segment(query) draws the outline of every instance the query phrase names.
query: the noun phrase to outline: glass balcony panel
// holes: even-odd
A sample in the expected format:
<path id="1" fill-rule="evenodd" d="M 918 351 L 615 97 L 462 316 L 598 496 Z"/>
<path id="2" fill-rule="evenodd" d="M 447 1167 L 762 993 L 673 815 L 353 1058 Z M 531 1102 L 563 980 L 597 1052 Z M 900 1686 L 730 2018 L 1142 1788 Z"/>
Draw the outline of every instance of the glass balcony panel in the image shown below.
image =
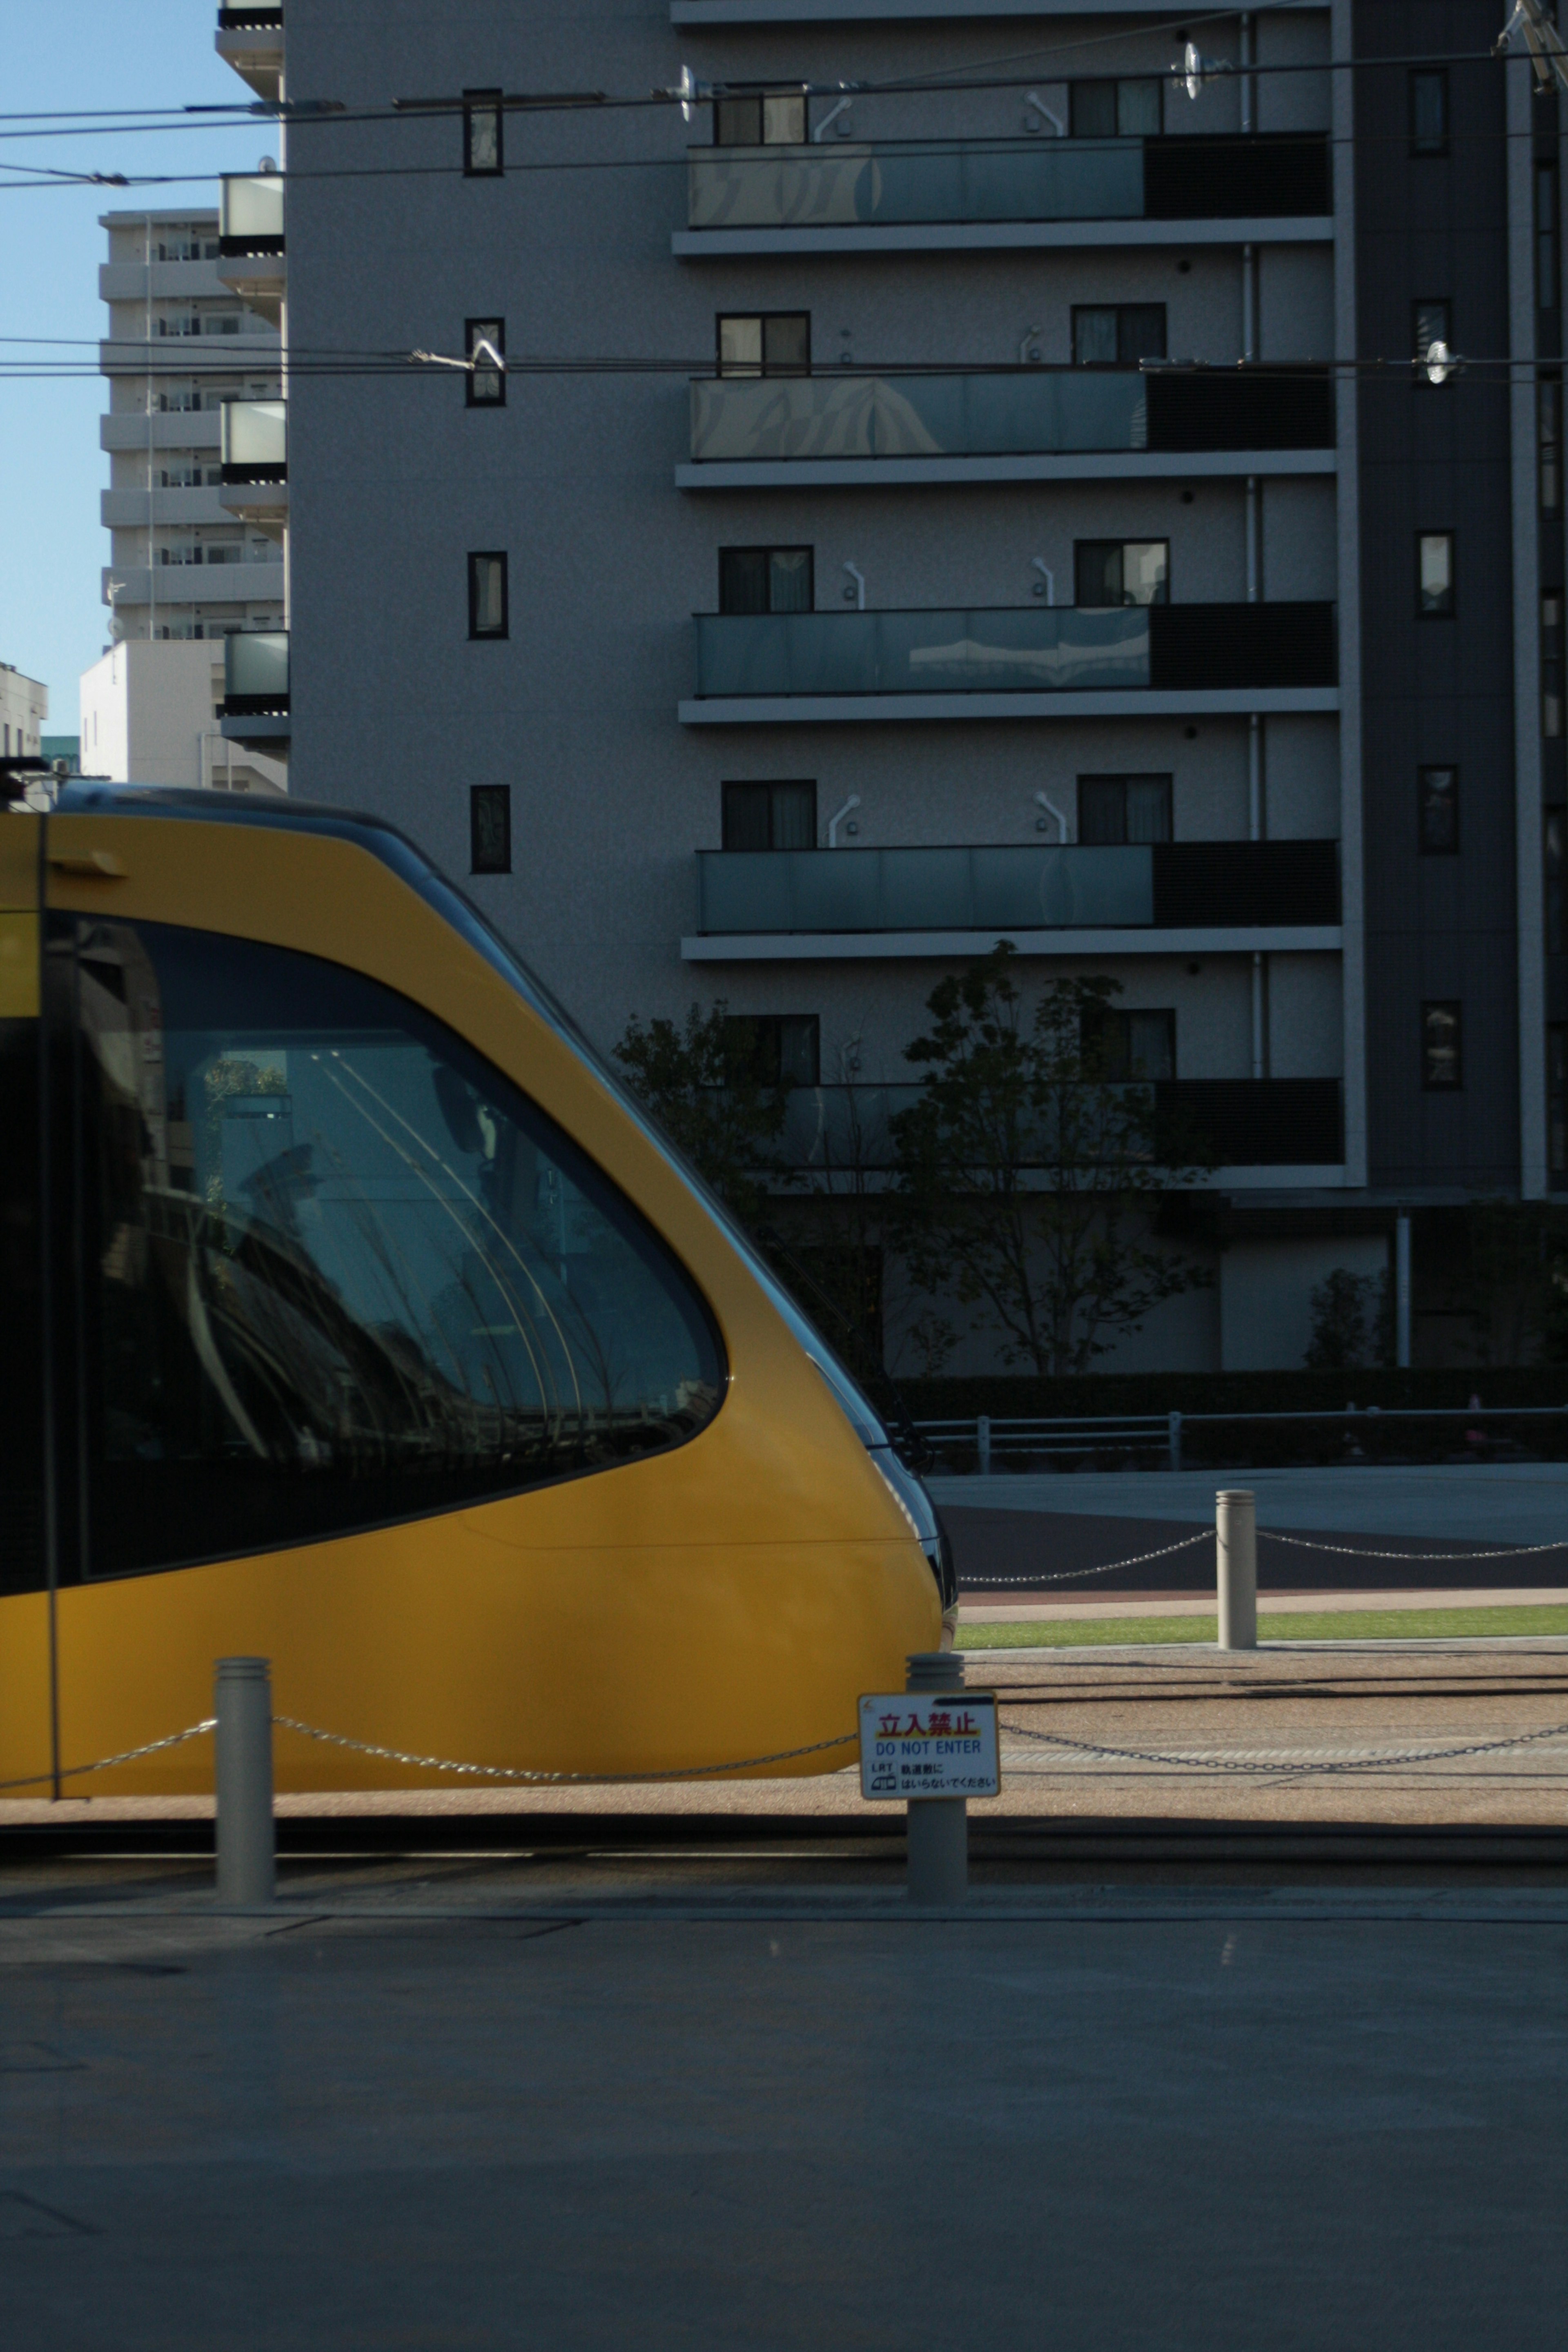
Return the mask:
<path id="1" fill-rule="evenodd" d="M 1145 687 L 1150 679 L 1149 608 L 1095 609 L 1017 607 L 984 610 L 697 616 L 699 697 L 1092 690 Z"/>
<path id="2" fill-rule="evenodd" d="M 287 465 L 287 404 L 283 401 L 228 401 L 224 402 L 221 410 L 220 457 L 225 467 L 277 468 Z"/>
<path id="3" fill-rule="evenodd" d="M 700 929 L 705 933 L 786 931 L 794 928 L 789 852 L 732 852 L 700 853 Z"/>
<path id="4" fill-rule="evenodd" d="M 700 380 L 691 384 L 691 455 L 697 462 L 1050 453 L 1068 451 L 1143 449 L 1148 442 L 1146 380 L 1136 374 L 1043 369 L 1027 373 Z"/>
<path id="5" fill-rule="evenodd" d="M 878 859 L 880 869 L 880 917 L 874 928 L 884 930 L 915 930 L 973 927 L 973 851 L 966 846 L 889 848 L 866 854 Z"/>
<path id="6" fill-rule="evenodd" d="M 220 184 L 220 236 L 224 238 L 251 238 L 281 239 L 284 235 L 284 184 L 280 175 L 223 175 Z"/>
<path id="7" fill-rule="evenodd" d="M 289 691 L 289 635 L 287 632 L 237 632 L 224 638 L 226 698 L 259 698 L 287 701 Z"/>
<path id="8" fill-rule="evenodd" d="M 1153 919 L 1152 850 L 1146 846 L 1029 845 L 884 847 L 878 849 L 700 853 L 700 924 L 703 932 L 860 932 L 973 929 L 996 930 L 1148 926 Z"/>
<path id="9" fill-rule="evenodd" d="M 700 149 L 689 152 L 689 225 L 692 229 L 1141 217 L 1144 208 L 1142 142 L 1130 141 L 968 141 L 782 150 Z"/>

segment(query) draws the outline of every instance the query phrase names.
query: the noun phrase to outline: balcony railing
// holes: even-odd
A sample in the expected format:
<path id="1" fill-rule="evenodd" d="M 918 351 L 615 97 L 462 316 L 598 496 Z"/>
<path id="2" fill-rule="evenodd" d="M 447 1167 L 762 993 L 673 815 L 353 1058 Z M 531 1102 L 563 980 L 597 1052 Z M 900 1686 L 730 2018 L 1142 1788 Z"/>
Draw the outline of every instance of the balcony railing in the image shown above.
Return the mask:
<path id="1" fill-rule="evenodd" d="M 691 383 L 691 456 L 694 462 L 921 457 L 1166 450 L 1330 447 L 1335 439 L 1331 393 L 1326 371 L 1167 375 L 1062 368 L 1025 368 L 1002 371 L 921 374 L 700 379 Z"/>
<path id="2" fill-rule="evenodd" d="M 220 180 L 219 253 L 224 258 L 281 255 L 285 249 L 284 184 L 280 175 L 225 175 Z"/>
<path id="3" fill-rule="evenodd" d="M 219 6 L 217 21 L 219 31 L 282 29 L 283 22 L 283 9 L 281 5 L 258 5 Z"/>
<path id="4" fill-rule="evenodd" d="M 225 693 L 224 716 L 233 718 L 264 715 L 287 715 L 289 708 L 289 641 L 288 632 L 242 632 L 226 636 L 224 642 Z"/>
<path id="5" fill-rule="evenodd" d="M 697 616 L 697 698 L 1110 690 L 1132 688 L 1214 690 L 1331 687 L 1335 677 L 1333 607 L 1323 603 L 1113 607 L 1029 607 Z"/>
<path id="6" fill-rule="evenodd" d="M 222 480 L 225 485 L 281 483 L 287 480 L 287 403 L 280 399 L 268 401 L 226 400 L 222 405 L 220 443 Z"/>
<path id="7" fill-rule="evenodd" d="M 1159 1081 L 1153 1087 L 1156 1128 L 1172 1137 L 1172 1160 L 1191 1159 L 1194 1147 L 1222 1167 L 1339 1165 L 1343 1159 L 1341 1082 L 1336 1078 Z M 897 1163 L 893 1120 L 921 1099 L 921 1085 L 867 1085 L 795 1087 L 787 1097 L 779 1158 L 787 1168 L 845 1175 L 889 1171 Z M 1047 1165 L 1044 1150 L 1025 1165 Z"/>
<path id="8" fill-rule="evenodd" d="M 1327 215 L 1331 209 L 1327 139 L 1321 133 L 1220 138 L 1184 137 L 1112 140 L 970 140 L 844 144 L 832 147 L 698 148 L 689 151 L 689 226 L 693 230 L 1142 218 L 1290 217 Z"/>
<path id="9" fill-rule="evenodd" d="M 1331 841 L 1129 845 L 991 845 L 699 853 L 699 933 L 710 935 L 888 933 L 974 930 L 995 934 L 1047 929 L 1331 926 L 1339 922 L 1337 843 Z"/>

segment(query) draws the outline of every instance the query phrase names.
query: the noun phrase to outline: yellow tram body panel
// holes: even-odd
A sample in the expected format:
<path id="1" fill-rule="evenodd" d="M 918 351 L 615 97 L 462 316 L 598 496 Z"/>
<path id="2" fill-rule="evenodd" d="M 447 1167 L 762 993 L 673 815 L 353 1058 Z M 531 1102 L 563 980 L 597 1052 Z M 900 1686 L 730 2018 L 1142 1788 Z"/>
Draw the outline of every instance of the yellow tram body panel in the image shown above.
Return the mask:
<path id="1" fill-rule="evenodd" d="M 641 1213 L 707 1300 L 729 1364 L 723 1403 L 698 1434 L 665 1452 L 388 1525 L 251 1553 L 238 1528 L 230 1558 L 62 1585 L 54 1598 L 59 1761 L 66 1768 L 155 1739 L 208 1713 L 214 1660 L 240 1653 L 270 1657 L 276 1712 L 381 1748 L 497 1767 L 575 1774 L 660 1774 L 770 1756 L 851 1732 L 858 1691 L 901 1685 L 904 1654 L 937 1646 L 943 1625 L 939 1587 L 910 1518 L 747 1254 L 585 1055 L 391 866 L 354 840 L 289 826 L 89 811 L 48 818 L 47 900 L 49 912 L 178 926 L 290 950 L 347 967 L 424 1008 L 539 1106 Z M 0 1780 L 47 1769 L 49 1598 L 33 1591 L 0 1601 Z M 451 1776 L 321 1745 L 279 1729 L 275 1751 L 280 1789 L 460 1786 Z M 65 1787 L 72 1794 L 195 1793 L 211 1789 L 210 1747 L 197 1741 Z M 27 926 L 37 820 L 0 820 L 0 903 Z M 26 939 L 12 929 L 12 974 L 0 940 L 0 982 L 16 1013 L 37 1013 L 37 989 L 20 976 Z M 842 1769 L 847 1745 L 756 1769 L 788 1773 Z"/>

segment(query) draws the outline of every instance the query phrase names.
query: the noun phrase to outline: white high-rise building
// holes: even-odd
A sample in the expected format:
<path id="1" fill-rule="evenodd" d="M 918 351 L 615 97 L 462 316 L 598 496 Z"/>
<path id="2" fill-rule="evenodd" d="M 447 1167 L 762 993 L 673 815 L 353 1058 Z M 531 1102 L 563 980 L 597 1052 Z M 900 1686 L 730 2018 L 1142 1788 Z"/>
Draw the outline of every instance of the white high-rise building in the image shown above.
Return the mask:
<path id="1" fill-rule="evenodd" d="M 282 468 L 254 462 L 257 434 L 280 436 L 281 263 L 262 213 L 281 203 L 279 184 L 266 171 L 225 184 L 223 208 L 107 214 L 109 257 L 99 276 L 110 329 L 100 351 L 110 400 L 100 430 L 111 468 L 101 517 L 112 538 L 102 585 L 111 643 L 81 681 L 83 766 L 98 774 L 169 784 L 284 787 L 286 742 L 266 735 L 237 743 L 225 735 L 225 642 L 234 635 L 271 635 L 287 625 L 281 491 L 254 478 Z"/>

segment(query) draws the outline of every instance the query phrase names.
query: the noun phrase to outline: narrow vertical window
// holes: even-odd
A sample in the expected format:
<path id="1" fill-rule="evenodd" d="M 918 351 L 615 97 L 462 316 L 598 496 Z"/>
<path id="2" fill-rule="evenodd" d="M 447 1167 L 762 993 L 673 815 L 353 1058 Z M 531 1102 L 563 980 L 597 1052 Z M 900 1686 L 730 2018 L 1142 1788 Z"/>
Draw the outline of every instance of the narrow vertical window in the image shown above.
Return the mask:
<path id="1" fill-rule="evenodd" d="M 1563 735 L 1564 673 L 1564 593 L 1561 588 L 1543 592 L 1541 600 L 1542 732 L 1544 738 L 1556 739 Z"/>
<path id="2" fill-rule="evenodd" d="M 1422 1086 L 1426 1090 L 1447 1091 L 1459 1089 L 1463 1084 L 1461 1005 L 1458 1000 L 1427 1000 L 1422 1006 Z"/>
<path id="3" fill-rule="evenodd" d="M 814 551 L 809 548 L 731 548 L 720 550 L 720 614 L 729 615 L 810 612 L 814 604 Z"/>
<path id="4" fill-rule="evenodd" d="M 1410 124 L 1410 151 L 1413 156 L 1440 156 L 1447 154 L 1449 135 L 1448 83 L 1446 68 L 1417 68 L 1411 71 L 1409 79 Z"/>
<path id="5" fill-rule="evenodd" d="M 1547 812 L 1543 828 L 1543 903 L 1545 947 L 1547 954 L 1556 956 L 1568 952 L 1568 924 L 1564 919 L 1564 854 L 1568 818 L 1561 809 Z"/>
<path id="6" fill-rule="evenodd" d="M 1555 163 L 1540 161 L 1535 167 L 1536 215 L 1535 226 L 1537 285 L 1536 293 L 1537 307 L 1543 310 L 1555 310 L 1560 304 L 1559 278 L 1558 179 Z"/>
<path id="7" fill-rule="evenodd" d="M 1568 1025 L 1554 1023 L 1547 1027 L 1547 1106 L 1549 1167 L 1553 1176 L 1568 1172 Z"/>
<path id="8" fill-rule="evenodd" d="M 726 782 L 722 787 L 722 847 L 728 851 L 752 852 L 784 849 L 814 849 L 816 842 L 816 787 L 814 781 Z"/>
<path id="9" fill-rule="evenodd" d="M 1421 533 L 1417 540 L 1418 612 L 1421 616 L 1451 616 L 1455 610 L 1454 533 L 1450 532 Z"/>
<path id="10" fill-rule="evenodd" d="M 504 551 L 470 552 L 468 559 L 469 636 L 476 639 L 506 638 L 509 633 L 508 593 L 508 558 Z"/>
<path id="11" fill-rule="evenodd" d="M 1452 766 L 1426 766 L 1419 770 L 1419 845 L 1422 855 L 1457 854 L 1458 844 L 1458 769 Z"/>
<path id="12" fill-rule="evenodd" d="M 468 90 L 463 93 L 464 174 L 469 176 L 499 175 L 503 171 L 502 93 L 498 90 Z"/>
<path id="13" fill-rule="evenodd" d="M 1543 510 L 1556 512 L 1562 505 L 1563 417 L 1563 384 L 1561 375 L 1542 375 L 1537 386 L 1539 499 Z"/>
<path id="14" fill-rule="evenodd" d="M 1441 343 L 1448 350 L 1452 351 L 1451 305 L 1446 298 L 1420 298 L 1413 305 L 1413 333 L 1414 357 L 1423 362 L 1434 343 Z"/>
<path id="15" fill-rule="evenodd" d="M 468 406 L 506 404 L 506 377 L 504 370 L 484 362 L 479 345 L 487 345 L 504 361 L 505 353 L 505 321 L 498 317 L 468 320 L 465 323 L 465 352 L 474 364 L 465 377 Z"/>
<path id="16" fill-rule="evenodd" d="M 510 874 L 511 868 L 510 787 L 490 784 L 470 787 L 470 871 L 475 874 Z"/>

